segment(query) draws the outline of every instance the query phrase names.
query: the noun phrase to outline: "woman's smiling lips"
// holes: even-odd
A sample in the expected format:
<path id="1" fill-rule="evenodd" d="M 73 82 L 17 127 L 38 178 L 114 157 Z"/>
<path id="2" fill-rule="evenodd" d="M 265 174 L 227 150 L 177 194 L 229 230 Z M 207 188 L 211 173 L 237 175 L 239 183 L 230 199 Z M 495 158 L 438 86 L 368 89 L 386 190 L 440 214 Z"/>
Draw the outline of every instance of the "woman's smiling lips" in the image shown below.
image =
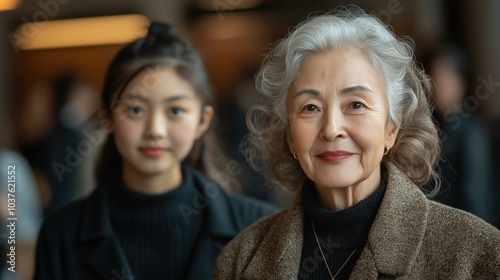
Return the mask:
<path id="1" fill-rule="evenodd" d="M 148 157 L 155 158 L 162 156 L 166 151 L 166 149 L 165 148 L 153 147 L 142 147 L 144 148 L 139 148 L 142 154 Z"/>
<path id="2" fill-rule="evenodd" d="M 332 163 L 339 162 L 353 155 L 354 154 L 346 151 L 338 150 L 336 151 L 329 151 L 318 154 L 317 157 L 324 161 Z"/>

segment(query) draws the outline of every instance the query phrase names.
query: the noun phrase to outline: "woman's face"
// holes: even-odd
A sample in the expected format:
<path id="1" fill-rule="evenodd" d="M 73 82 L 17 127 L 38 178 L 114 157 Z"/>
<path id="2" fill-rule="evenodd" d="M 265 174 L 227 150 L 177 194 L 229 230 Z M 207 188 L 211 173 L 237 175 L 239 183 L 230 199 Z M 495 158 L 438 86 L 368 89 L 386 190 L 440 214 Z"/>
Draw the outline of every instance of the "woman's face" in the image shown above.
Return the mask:
<path id="1" fill-rule="evenodd" d="M 305 173 L 318 187 L 337 188 L 368 185 L 372 188 L 378 186 L 380 179 L 380 163 L 383 156 L 384 146 L 393 146 L 398 129 L 388 121 L 388 107 L 385 86 L 381 75 L 362 55 L 357 49 L 310 54 L 301 67 L 297 77 L 288 92 L 289 132 L 288 141 L 291 152 L 296 153 L 300 164 Z"/>
<path id="2" fill-rule="evenodd" d="M 178 75 L 171 67 L 156 68 L 152 67 L 148 70 L 143 71 L 131 80 L 124 90 L 112 117 L 115 127 L 114 136 L 117 148 L 124 161 L 124 172 L 138 176 L 150 176 L 163 175 L 175 172 L 174 176 L 179 176 L 181 162 L 189 153 L 194 143 L 208 128 L 214 110 L 208 106 L 201 110 L 201 103 L 197 94 L 189 83 Z"/>

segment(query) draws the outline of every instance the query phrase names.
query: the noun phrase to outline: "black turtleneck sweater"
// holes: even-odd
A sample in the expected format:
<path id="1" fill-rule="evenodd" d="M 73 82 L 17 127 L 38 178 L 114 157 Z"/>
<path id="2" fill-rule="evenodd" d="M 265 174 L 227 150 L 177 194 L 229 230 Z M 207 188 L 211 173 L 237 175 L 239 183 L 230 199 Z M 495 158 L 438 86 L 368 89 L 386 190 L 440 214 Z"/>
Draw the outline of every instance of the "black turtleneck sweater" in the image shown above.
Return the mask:
<path id="1" fill-rule="evenodd" d="M 109 198 L 109 213 L 112 226 L 118 241 L 123 249 L 136 280 L 147 279 L 183 279 L 196 241 L 202 225 L 203 215 L 190 215 L 187 223 L 179 208 L 181 204 L 191 205 L 196 194 L 191 174 L 188 169 L 183 169 L 183 182 L 181 186 L 169 192 L 157 195 L 153 195 L 136 192 L 126 187 L 123 181 L 117 181 L 110 187 Z"/>
<path id="2" fill-rule="evenodd" d="M 302 196 L 305 214 L 304 235 L 304 241 L 298 279 L 307 279 L 311 280 L 322 279 L 331 279 L 322 256 L 318 248 L 317 242 L 313 232 L 312 223 L 313 222 L 320 243 L 324 254 L 332 275 L 338 274 L 334 279 L 348 279 L 366 243 L 369 231 L 372 225 L 385 192 L 387 181 L 387 172 L 382 166 L 382 175 L 380 187 L 372 194 L 368 197 L 355 205 L 343 210 L 334 212 L 326 209 L 322 207 L 313 182 L 307 180 L 304 185 Z"/>

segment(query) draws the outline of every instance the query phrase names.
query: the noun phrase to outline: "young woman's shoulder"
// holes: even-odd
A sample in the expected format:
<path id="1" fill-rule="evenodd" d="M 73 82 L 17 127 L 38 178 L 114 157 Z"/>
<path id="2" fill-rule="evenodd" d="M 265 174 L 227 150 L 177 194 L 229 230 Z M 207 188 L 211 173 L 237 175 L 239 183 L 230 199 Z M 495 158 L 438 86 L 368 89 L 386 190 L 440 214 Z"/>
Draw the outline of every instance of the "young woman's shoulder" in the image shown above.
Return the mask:
<path id="1" fill-rule="evenodd" d="M 248 227 L 256 221 L 264 217 L 266 217 L 279 211 L 279 208 L 271 204 L 251 197 L 240 195 L 228 194 L 229 205 L 230 205 L 232 212 L 241 222 L 245 224 L 244 228 Z"/>
<path id="2" fill-rule="evenodd" d="M 196 206 L 203 206 L 205 200 L 210 211 L 208 212 L 218 218 L 229 218 L 237 227 L 241 231 L 249 226 L 256 221 L 279 211 L 279 208 L 269 203 L 250 197 L 237 194 L 233 194 L 226 191 L 218 185 L 210 180 L 197 170 L 188 166 L 183 166 L 183 169 L 186 175 L 193 177 L 193 183 L 200 192 L 196 197 L 201 201 L 200 205 L 192 205 L 196 208 L 206 208 Z"/>
<path id="3" fill-rule="evenodd" d="M 40 229 L 41 234 L 55 235 L 62 234 L 75 234 L 81 224 L 83 217 L 85 209 L 91 205 L 97 205 L 102 195 L 102 190 L 98 189 L 89 196 L 78 200 L 71 203 L 55 211 L 47 216 L 44 220 L 41 230 Z"/>

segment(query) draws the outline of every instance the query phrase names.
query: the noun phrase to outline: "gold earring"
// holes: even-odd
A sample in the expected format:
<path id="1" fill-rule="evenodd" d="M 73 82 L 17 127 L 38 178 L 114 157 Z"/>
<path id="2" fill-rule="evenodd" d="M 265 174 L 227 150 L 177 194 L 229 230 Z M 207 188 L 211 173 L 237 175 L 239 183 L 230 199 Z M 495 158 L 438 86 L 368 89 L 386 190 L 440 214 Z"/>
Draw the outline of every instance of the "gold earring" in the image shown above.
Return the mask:
<path id="1" fill-rule="evenodd" d="M 384 151 L 383 155 L 387 155 L 390 149 L 388 146 L 386 146 L 384 147 Z"/>
<path id="2" fill-rule="evenodd" d="M 295 158 L 297 160 L 298 159 L 296 153 L 293 153 L 294 160 Z"/>

